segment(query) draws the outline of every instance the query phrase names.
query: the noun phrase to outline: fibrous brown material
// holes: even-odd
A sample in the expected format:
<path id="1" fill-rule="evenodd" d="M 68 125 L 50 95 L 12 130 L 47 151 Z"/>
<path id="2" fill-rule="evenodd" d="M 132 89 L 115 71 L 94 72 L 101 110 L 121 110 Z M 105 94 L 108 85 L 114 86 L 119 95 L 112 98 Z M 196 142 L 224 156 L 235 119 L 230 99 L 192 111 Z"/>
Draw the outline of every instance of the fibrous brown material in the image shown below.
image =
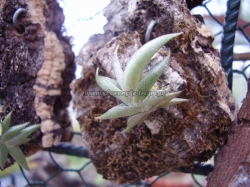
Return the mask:
<path id="1" fill-rule="evenodd" d="M 27 0 L 23 1 L 19 0 L 0 1 L 0 102 L 0 117 L 2 118 L 11 111 L 13 111 L 11 125 L 15 125 L 30 121 L 30 124 L 41 123 L 41 131 L 37 131 L 33 134 L 32 139 L 29 143 L 22 146 L 22 150 L 26 155 L 31 154 L 44 147 L 50 146 L 60 141 L 69 141 L 71 138 L 71 126 L 68 114 L 66 109 L 71 99 L 69 84 L 73 80 L 75 68 L 74 59 L 74 55 L 71 49 L 69 38 L 62 35 L 62 26 L 64 19 L 63 11 L 55 0 Z M 15 11 L 20 8 L 26 8 L 28 13 L 22 14 L 18 17 L 18 22 L 25 29 L 21 32 L 12 25 L 12 17 Z M 13 161 L 9 160 L 6 166 L 11 164 Z"/>
<path id="2" fill-rule="evenodd" d="M 75 81 L 72 85 L 74 106 L 77 112 L 77 118 L 81 125 L 83 140 L 89 151 L 89 155 L 97 169 L 106 179 L 120 183 L 137 182 L 141 179 L 161 174 L 166 171 L 174 170 L 182 166 L 192 166 L 194 161 L 202 162 L 208 160 L 225 141 L 236 111 L 234 100 L 227 86 L 226 76 L 219 62 L 219 53 L 212 46 L 213 36 L 209 28 L 197 17 L 192 17 L 184 0 L 156 0 L 152 1 L 120 0 L 115 0 L 103 11 L 109 22 L 104 28 L 105 34 L 99 35 L 97 40 L 94 36 L 85 44 L 79 55 L 80 63 L 83 67 L 83 77 Z M 149 70 L 154 64 L 162 60 L 167 54 L 169 47 L 171 51 L 171 57 L 169 65 L 154 87 L 155 88 L 163 88 L 169 85 L 172 91 L 184 90 L 179 97 L 189 99 L 189 101 L 180 105 L 168 107 L 156 111 L 147 118 L 142 125 L 136 127 L 129 133 L 122 132 L 126 126 L 126 118 L 122 118 L 110 120 L 95 120 L 94 117 L 99 116 L 120 102 L 113 97 L 105 95 L 95 82 L 95 71 L 99 66 L 101 75 L 114 78 L 113 64 L 115 48 L 119 45 L 118 54 L 119 60 L 123 70 L 133 53 L 144 43 L 144 37 L 147 26 L 152 19 L 156 20 L 157 24 L 154 28 L 151 38 L 170 33 L 184 32 L 160 50 L 151 60 L 145 71 Z M 98 40 L 106 43 L 102 45 L 94 45 Z"/>

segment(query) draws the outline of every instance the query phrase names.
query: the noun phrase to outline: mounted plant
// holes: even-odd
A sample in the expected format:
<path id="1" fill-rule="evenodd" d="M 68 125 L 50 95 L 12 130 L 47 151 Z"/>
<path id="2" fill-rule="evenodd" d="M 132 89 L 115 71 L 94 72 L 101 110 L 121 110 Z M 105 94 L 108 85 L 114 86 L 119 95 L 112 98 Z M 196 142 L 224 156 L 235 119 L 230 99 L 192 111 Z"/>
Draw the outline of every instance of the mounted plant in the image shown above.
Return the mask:
<path id="1" fill-rule="evenodd" d="M 13 113 L 9 113 L 5 118 L 0 124 L 0 165 L 1 169 L 3 169 L 7 160 L 8 154 L 10 154 L 15 161 L 26 170 L 30 170 L 27 164 L 27 162 L 23 153 L 19 146 L 28 142 L 32 139 L 27 137 L 30 135 L 41 126 L 39 125 L 34 125 L 27 127 L 28 123 L 17 125 L 10 127 L 11 118 Z"/>
<path id="2" fill-rule="evenodd" d="M 182 91 L 174 92 L 170 92 L 170 87 L 166 87 L 168 88 L 164 90 L 149 91 L 153 86 L 161 75 L 162 75 L 170 57 L 170 51 L 168 52 L 168 56 L 161 62 L 156 65 L 142 78 L 143 71 L 149 61 L 152 57 L 159 49 L 173 38 L 183 33 L 178 33 L 174 34 L 168 34 L 154 39 L 144 45 L 136 52 L 134 54 L 128 63 L 124 71 L 121 68 L 117 54 L 118 47 L 116 48 L 115 53 L 115 60 L 113 66 L 115 74 L 116 80 L 106 77 L 98 75 L 98 68 L 96 74 L 96 80 L 98 85 L 105 91 L 114 96 L 118 99 L 124 103 L 110 109 L 105 113 L 99 117 L 96 117 L 96 119 L 110 119 L 124 117 L 129 116 L 127 122 L 127 126 L 124 132 L 129 132 L 134 126 L 142 124 L 149 114 L 159 109 L 164 107 L 178 104 L 188 101 L 188 99 L 176 98 Z"/>
<path id="3" fill-rule="evenodd" d="M 187 7 L 186 1 L 129 1 L 128 3 L 115 0 L 104 10 L 108 23 L 104 28 L 106 33 L 92 36 L 82 49 L 78 56 L 79 62 L 83 67 L 83 76 L 72 83 L 73 102 L 81 128 L 84 144 L 88 149 L 90 157 L 97 170 L 104 178 L 121 184 L 128 183 L 136 183 L 143 179 L 162 174 L 163 172 L 176 170 L 183 166 L 193 166 L 194 162 L 204 162 L 211 158 L 217 149 L 224 144 L 236 112 L 233 96 L 227 86 L 227 80 L 220 63 L 219 53 L 212 45 L 213 35 L 209 28 L 199 19 L 191 15 Z M 148 23 L 153 19 L 158 22 L 152 31 L 151 37 L 162 36 L 142 46 L 142 43 Z M 145 49 L 155 41 L 162 42 L 158 47 Z M 171 34 L 167 40 L 165 33 L 182 32 L 183 34 L 177 37 L 178 34 Z M 188 101 L 179 105 L 168 106 L 177 101 Z M 85 95 L 86 92 L 98 93 L 98 95 Z M 165 46 L 161 48 L 172 37 L 176 37 Z M 181 97 L 186 99 L 176 98 L 180 92 L 181 90 Z M 163 96 L 152 97 L 158 93 Z M 103 96 L 103 90 L 109 93 Z M 168 58 L 170 65 L 166 68 Z M 153 91 L 152 87 L 161 89 Z M 169 49 L 171 49 L 171 59 L 170 54 Z M 129 116 L 127 120 L 124 116 Z"/>

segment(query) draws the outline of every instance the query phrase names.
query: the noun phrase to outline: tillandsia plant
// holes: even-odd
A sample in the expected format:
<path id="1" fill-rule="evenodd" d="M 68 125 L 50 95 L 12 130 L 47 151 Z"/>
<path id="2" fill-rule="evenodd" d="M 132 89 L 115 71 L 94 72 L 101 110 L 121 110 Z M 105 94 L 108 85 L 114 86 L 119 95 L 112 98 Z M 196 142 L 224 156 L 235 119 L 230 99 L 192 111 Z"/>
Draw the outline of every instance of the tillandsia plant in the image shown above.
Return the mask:
<path id="1" fill-rule="evenodd" d="M 161 62 L 156 65 L 150 70 L 147 73 L 144 77 L 142 77 L 143 71 L 146 66 L 154 54 L 164 45 L 173 38 L 183 33 L 175 33 L 161 36 L 152 40 L 144 45 L 136 52 L 134 54 L 128 63 L 124 71 L 121 68 L 117 54 L 118 46 L 115 51 L 114 69 L 116 80 L 106 77 L 98 75 L 98 68 L 96 74 L 96 79 L 97 83 L 103 90 L 121 100 L 123 103 L 110 109 L 102 115 L 95 119 L 110 119 L 129 116 L 127 122 L 127 126 L 124 132 L 128 132 L 137 125 L 142 124 L 149 114 L 159 109 L 167 106 L 179 104 L 188 101 L 188 99 L 176 98 L 182 91 L 171 92 L 169 87 L 164 90 L 160 90 L 150 91 L 150 90 L 161 75 L 162 75 L 170 57 L 170 50 L 167 57 Z"/>
<path id="2" fill-rule="evenodd" d="M 1 169 L 3 169 L 5 164 L 6 163 L 8 154 L 10 154 L 15 161 L 22 167 L 27 170 L 29 170 L 29 168 L 27 162 L 23 153 L 19 146 L 31 140 L 32 139 L 27 137 L 32 134 L 32 133 L 41 126 L 37 124 L 30 126 L 27 127 L 28 123 L 17 125 L 10 127 L 10 125 L 12 113 L 10 112 L 0 124 L 0 165 Z"/>

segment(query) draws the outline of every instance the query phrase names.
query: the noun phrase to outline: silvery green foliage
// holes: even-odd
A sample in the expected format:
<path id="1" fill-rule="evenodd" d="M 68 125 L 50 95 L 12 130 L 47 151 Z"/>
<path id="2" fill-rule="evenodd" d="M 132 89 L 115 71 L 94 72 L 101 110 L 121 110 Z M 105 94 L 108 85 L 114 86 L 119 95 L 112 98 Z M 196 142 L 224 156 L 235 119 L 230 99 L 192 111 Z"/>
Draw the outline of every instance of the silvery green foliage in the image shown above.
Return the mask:
<path id="1" fill-rule="evenodd" d="M 167 106 L 179 104 L 188 101 L 187 99 L 175 98 L 182 92 L 171 92 L 170 94 L 170 89 L 151 91 L 150 90 L 161 75 L 162 75 L 170 57 L 170 50 L 167 57 L 161 62 L 156 65 L 142 78 L 143 71 L 146 66 L 154 54 L 164 45 L 173 38 L 183 33 L 176 33 L 174 34 L 167 34 L 150 41 L 141 47 L 132 57 L 126 67 L 124 71 L 121 69 L 117 54 L 118 46 L 116 49 L 115 54 L 114 69 L 116 80 L 106 77 L 98 75 L 98 68 L 96 74 L 96 80 L 98 85 L 105 91 L 114 96 L 123 102 L 123 103 L 110 109 L 102 115 L 95 119 L 110 119 L 122 117 L 129 116 L 127 122 L 127 126 L 124 132 L 128 132 L 135 126 L 143 123 L 143 121 L 147 118 L 149 114 L 159 109 Z M 124 94 L 126 93 L 135 93 L 133 94 Z"/>
<path id="2" fill-rule="evenodd" d="M 5 163 L 6 163 L 8 154 L 10 154 L 15 161 L 22 167 L 27 170 L 29 170 L 29 168 L 27 164 L 27 162 L 23 153 L 19 146 L 31 140 L 32 139 L 27 137 L 32 134 L 34 131 L 40 127 L 40 125 L 34 125 L 27 127 L 28 123 L 17 125 L 10 127 L 10 125 L 12 113 L 10 112 L 0 124 L 0 166 L 3 170 Z"/>

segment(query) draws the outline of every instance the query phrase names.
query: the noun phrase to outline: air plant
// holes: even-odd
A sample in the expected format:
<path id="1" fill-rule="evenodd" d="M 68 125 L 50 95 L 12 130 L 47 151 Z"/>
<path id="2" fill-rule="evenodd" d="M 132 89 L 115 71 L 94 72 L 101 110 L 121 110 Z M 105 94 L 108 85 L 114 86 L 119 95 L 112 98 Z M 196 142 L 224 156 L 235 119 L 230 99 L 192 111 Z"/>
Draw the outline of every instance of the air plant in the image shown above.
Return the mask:
<path id="1" fill-rule="evenodd" d="M 12 117 L 12 113 L 10 112 L 0 124 L 0 165 L 1 169 L 3 169 L 5 164 L 6 163 L 8 154 L 10 154 L 15 161 L 22 167 L 27 170 L 29 170 L 29 168 L 27 162 L 23 153 L 19 146 L 26 143 L 32 139 L 27 137 L 32 134 L 34 131 L 40 127 L 40 125 L 32 125 L 27 127 L 28 123 L 17 125 L 10 127 L 11 117 Z"/>
<path id="2" fill-rule="evenodd" d="M 116 80 L 106 77 L 100 76 L 97 68 L 96 75 L 96 81 L 99 86 L 105 91 L 111 95 L 122 101 L 123 103 L 112 108 L 102 115 L 95 119 L 111 119 L 129 116 L 127 122 L 127 126 L 124 132 L 128 132 L 134 127 L 143 123 L 143 122 L 149 115 L 151 113 L 159 109 L 164 107 L 179 104 L 188 101 L 188 99 L 176 98 L 182 91 L 171 92 L 169 87 L 163 90 L 159 90 L 151 91 L 150 90 L 161 75 L 162 75 L 170 57 L 170 50 L 167 57 L 161 62 L 157 64 L 150 70 L 147 73 L 144 77 L 142 77 L 143 71 L 146 66 L 154 54 L 164 45 L 173 38 L 183 33 L 175 33 L 161 36 L 152 40 L 144 45 L 136 52 L 134 54 L 128 63 L 124 71 L 121 68 L 117 54 L 118 48 L 116 48 L 115 53 L 115 59 L 113 64 Z"/>

